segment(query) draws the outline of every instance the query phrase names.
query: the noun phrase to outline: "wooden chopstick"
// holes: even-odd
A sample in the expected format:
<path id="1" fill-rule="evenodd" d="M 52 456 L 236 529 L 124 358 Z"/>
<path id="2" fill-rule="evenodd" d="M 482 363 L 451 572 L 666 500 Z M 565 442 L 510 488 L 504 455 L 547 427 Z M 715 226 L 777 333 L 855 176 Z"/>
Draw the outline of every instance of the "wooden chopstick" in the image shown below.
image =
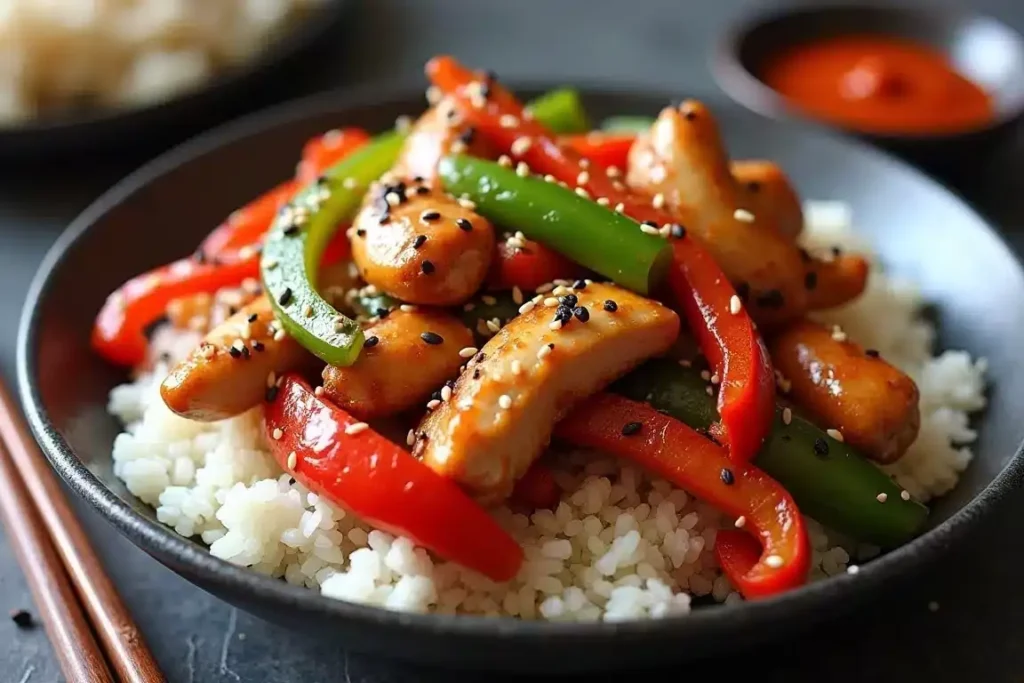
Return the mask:
<path id="1" fill-rule="evenodd" d="M 6 447 L 3 466 L 10 474 L 0 473 L 5 480 L 17 481 L 19 476 L 25 487 L 14 485 L 28 495 L 39 514 L 28 518 L 41 519 L 52 541 L 51 557 L 55 549 L 76 589 L 113 669 L 122 683 L 164 683 L 165 679 L 138 629 L 109 578 L 63 494 L 58 482 L 28 429 L 19 405 L 12 397 L 4 382 L 0 378 L 0 438 Z M 80 678 L 64 672 L 69 681 L 105 681 L 109 678 Z M 69 643 L 56 641 L 51 634 L 55 648 L 65 649 Z M 31 574 L 37 567 L 22 563 L 26 573 Z M 8 520 L 8 527 L 19 525 L 16 516 Z M 78 655 L 77 651 L 57 655 L 63 658 Z M 88 649 L 88 643 L 81 643 L 82 650 Z M 23 508 L 29 508 L 29 502 L 23 500 Z M 36 595 L 41 606 L 44 602 Z"/>

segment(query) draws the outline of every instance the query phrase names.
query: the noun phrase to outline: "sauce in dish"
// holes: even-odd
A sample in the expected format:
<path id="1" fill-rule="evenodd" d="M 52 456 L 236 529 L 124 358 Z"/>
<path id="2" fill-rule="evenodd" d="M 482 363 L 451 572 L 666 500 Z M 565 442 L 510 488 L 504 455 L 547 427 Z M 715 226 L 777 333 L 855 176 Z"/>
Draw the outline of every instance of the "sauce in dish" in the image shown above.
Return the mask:
<path id="1" fill-rule="evenodd" d="M 990 97 L 981 87 L 957 72 L 944 56 L 927 47 L 896 38 L 877 36 L 840 36 L 792 46 L 767 59 L 759 78 L 799 108 L 816 117 L 861 130 L 878 133 L 910 133 L 939 134 L 979 128 L 991 122 L 994 111 Z"/>

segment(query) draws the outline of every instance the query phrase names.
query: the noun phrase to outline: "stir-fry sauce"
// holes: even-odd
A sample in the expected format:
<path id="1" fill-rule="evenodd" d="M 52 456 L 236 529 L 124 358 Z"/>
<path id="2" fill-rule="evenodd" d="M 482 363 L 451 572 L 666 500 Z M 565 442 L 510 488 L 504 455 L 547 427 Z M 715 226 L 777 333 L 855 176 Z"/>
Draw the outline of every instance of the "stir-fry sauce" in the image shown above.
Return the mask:
<path id="1" fill-rule="evenodd" d="M 803 43 L 781 51 L 766 62 L 759 76 L 765 83 L 810 115 L 859 130 L 878 133 L 946 133 L 980 128 L 993 119 L 993 106 L 989 95 L 978 85 L 957 72 L 944 56 L 925 46 L 897 38 L 874 36 L 844 36 Z"/>

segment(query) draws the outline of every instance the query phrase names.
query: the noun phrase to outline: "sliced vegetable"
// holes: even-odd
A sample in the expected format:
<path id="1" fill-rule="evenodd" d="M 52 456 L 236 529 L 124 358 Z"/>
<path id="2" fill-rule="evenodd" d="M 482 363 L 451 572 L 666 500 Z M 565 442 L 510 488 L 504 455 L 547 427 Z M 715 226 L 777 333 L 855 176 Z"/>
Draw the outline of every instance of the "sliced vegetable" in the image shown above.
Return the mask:
<path id="1" fill-rule="evenodd" d="M 729 577 L 746 598 L 766 597 L 803 585 L 808 573 L 811 553 L 802 517 L 793 500 L 784 488 L 755 466 L 734 464 L 723 449 L 681 422 L 660 413 L 650 406 L 615 395 L 606 393 L 591 396 L 574 409 L 556 428 L 557 436 L 577 446 L 596 449 L 631 460 L 688 491 L 727 514 L 737 518 L 758 537 L 763 548 L 757 563 L 742 575 Z"/>
<path id="2" fill-rule="evenodd" d="M 668 243 L 659 237 L 642 232 L 633 221 L 555 184 L 531 177 L 521 177 L 515 172 L 496 163 L 459 155 L 443 158 L 438 172 L 447 190 L 457 195 L 466 195 L 475 203 L 477 211 L 496 223 L 516 226 L 532 239 L 536 239 L 576 262 L 613 280 L 620 285 L 644 294 L 651 293 L 663 279 L 672 257 Z"/>
<path id="3" fill-rule="evenodd" d="M 561 495 L 561 491 L 552 473 L 546 466 L 539 462 L 534 462 L 524 475 L 516 483 L 511 496 L 512 503 L 521 505 L 531 510 L 542 509 L 553 509 L 558 503 Z"/>
<path id="4" fill-rule="evenodd" d="M 567 88 L 562 88 L 547 92 L 529 103 L 527 109 L 535 119 L 543 122 L 545 126 L 558 133 L 567 134 L 582 133 L 588 131 L 591 127 L 579 94 L 575 89 Z"/>
<path id="5" fill-rule="evenodd" d="M 738 529 L 722 529 L 717 532 L 714 545 L 715 557 L 726 577 L 735 585 L 757 565 L 761 555 L 761 548 L 756 538 Z"/>
<path id="6" fill-rule="evenodd" d="M 798 503 L 802 511 L 821 523 L 857 540 L 885 547 L 895 547 L 911 539 L 922 526 L 928 516 L 928 508 L 917 501 L 903 498 L 903 491 L 888 475 L 865 459 L 849 444 L 835 440 L 808 420 L 781 407 L 777 407 L 771 433 L 753 462 L 787 489 Z M 707 383 L 695 369 L 682 367 L 674 361 L 661 359 L 648 362 L 615 384 L 612 390 L 635 400 L 645 400 L 654 407 L 698 430 L 708 430 L 718 418 L 715 407 L 715 399 L 706 393 Z"/>
<path id="7" fill-rule="evenodd" d="M 270 446 L 277 462 L 308 489 L 346 509 L 377 528 L 409 538 L 442 557 L 479 572 L 496 581 L 508 581 L 518 572 L 523 556 L 518 543 L 452 481 L 439 476 L 408 453 L 339 408 L 315 395 L 310 386 L 294 374 L 283 377 L 279 390 L 265 408 L 265 426 Z"/>
<path id="8" fill-rule="evenodd" d="M 348 128 L 329 131 L 320 136 L 311 139 L 304 145 L 300 162 L 296 171 L 296 179 L 300 184 L 305 185 L 314 181 L 325 171 L 344 158 L 370 141 L 370 135 L 364 130 L 357 128 Z"/>
<path id="9" fill-rule="evenodd" d="M 533 291 L 542 285 L 557 279 L 566 279 L 571 280 L 587 275 L 586 270 L 557 252 L 536 241 L 530 240 L 515 239 L 500 241 L 497 246 L 497 254 L 492 264 L 487 283 L 491 289 L 508 290 L 517 287 L 524 291 Z"/>
<path id="10" fill-rule="evenodd" d="M 559 141 L 568 146 L 581 156 L 606 168 L 613 167 L 620 169 L 627 169 L 629 152 L 636 139 L 635 135 L 631 133 L 612 133 L 590 132 L 586 134 L 562 137 Z"/>
<path id="11" fill-rule="evenodd" d="M 261 273 L 264 286 L 286 333 L 292 336 L 304 347 L 331 365 L 348 366 L 357 358 L 363 343 L 363 334 L 358 324 L 342 315 L 316 292 L 315 279 L 324 249 L 334 235 L 339 223 L 350 220 L 357 209 L 367 187 L 388 170 L 393 163 L 403 142 L 402 134 L 388 132 L 332 167 L 320 180 L 306 188 L 279 214 L 265 242 L 261 264 Z"/>
<path id="12" fill-rule="evenodd" d="M 109 296 L 94 323 L 91 340 L 93 348 L 110 362 L 125 366 L 138 365 L 145 360 L 148 341 L 146 335 L 148 327 L 163 316 L 169 303 L 182 297 L 202 293 L 213 293 L 224 287 L 240 285 L 245 279 L 258 277 L 258 255 L 253 254 L 244 258 L 234 257 L 215 263 L 186 258 L 133 278 Z"/>
<path id="13" fill-rule="evenodd" d="M 771 404 L 765 401 L 761 389 L 773 380 L 770 363 L 744 306 L 735 307 L 739 300 L 725 274 L 703 246 L 693 238 L 675 239 L 674 282 L 690 327 L 696 330 L 706 356 L 722 361 L 716 369 L 724 384 L 739 387 L 749 384 L 752 389 L 723 392 L 724 402 L 738 396 L 744 402 L 734 409 L 723 404 L 723 437 L 734 460 L 746 463 L 757 451 L 771 420 Z M 560 147 L 549 132 L 535 120 L 523 118 L 522 106 L 513 95 L 496 83 L 489 83 L 485 95 L 475 75 L 450 57 L 437 57 L 427 64 L 427 73 L 434 84 L 455 97 L 462 115 L 477 125 L 477 129 L 514 158 L 528 164 L 534 173 L 547 174 L 571 186 L 579 186 L 585 194 L 649 226 L 685 235 L 682 226 L 676 226 L 671 215 L 656 207 L 651 200 L 633 194 L 617 179 L 583 159 L 571 149 Z M 585 232 L 587 240 L 574 240 L 587 246 L 599 240 Z M 730 346 L 736 340 L 741 341 L 738 349 Z M 571 253 L 564 252 L 576 260 L 589 266 Z M 746 337 L 749 330 L 754 339 Z"/>
<path id="14" fill-rule="evenodd" d="M 253 245 L 260 241 L 269 229 L 277 212 L 298 191 L 300 184 L 295 181 L 285 181 L 240 209 L 235 211 L 202 242 L 198 252 L 208 259 L 214 259 L 244 247 Z"/>
<path id="15" fill-rule="evenodd" d="M 648 131 L 654 122 L 653 117 L 622 115 L 624 116 L 615 116 L 604 119 L 601 124 L 601 130 L 606 132 L 623 133 L 632 133 L 636 134 Z"/>

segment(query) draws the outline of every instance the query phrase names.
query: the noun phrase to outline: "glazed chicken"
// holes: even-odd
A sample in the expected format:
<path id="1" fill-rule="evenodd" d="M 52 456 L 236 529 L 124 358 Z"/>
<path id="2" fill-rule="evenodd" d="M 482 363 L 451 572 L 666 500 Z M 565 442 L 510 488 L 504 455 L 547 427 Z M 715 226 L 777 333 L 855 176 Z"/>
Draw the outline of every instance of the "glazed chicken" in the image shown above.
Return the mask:
<path id="1" fill-rule="evenodd" d="M 594 283 L 563 297 L 559 305 L 540 304 L 506 324 L 474 357 L 456 383 L 449 398 L 425 417 L 418 430 L 414 451 L 431 469 L 454 479 L 483 500 L 503 500 L 549 442 L 555 422 L 569 410 L 578 399 L 591 395 L 647 358 L 666 352 L 679 334 L 680 320 L 673 311 L 655 302 L 618 287 Z"/>
<path id="2" fill-rule="evenodd" d="M 769 341 L 772 359 L 783 380 L 787 395 L 797 406 L 807 411 L 823 427 L 838 430 L 844 440 L 861 450 L 863 454 L 881 463 L 890 463 L 900 458 L 916 438 L 920 424 L 918 387 L 908 376 L 871 352 L 847 340 L 840 329 L 828 329 L 811 321 L 802 321 L 789 326 Z"/>
<path id="3" fill-rule="evenodd" d="M 800 199 L 783 171 L 774 162 L 758 160 L 737 160 L 730 163 L 731 172 L 736 185 L 737 205 L 745 208 L 756 217 L 764 217 L 768 226 L 790 242 L 794 242 L 803 230 L 804 219 Z"/>
<path id="4" fill-rule="evenodd" d="M 450 99 L 443 99 L 430 108 L 413 124 L 392 174 L 399 178 L 419 178 L 429 183 L 435 180 L 438 160 L 450 153 L 466 153 L 476 157 L 492 159 L 498 156 L 486 139 L 476 134 L 473 128 L 459 119 Z"/>

